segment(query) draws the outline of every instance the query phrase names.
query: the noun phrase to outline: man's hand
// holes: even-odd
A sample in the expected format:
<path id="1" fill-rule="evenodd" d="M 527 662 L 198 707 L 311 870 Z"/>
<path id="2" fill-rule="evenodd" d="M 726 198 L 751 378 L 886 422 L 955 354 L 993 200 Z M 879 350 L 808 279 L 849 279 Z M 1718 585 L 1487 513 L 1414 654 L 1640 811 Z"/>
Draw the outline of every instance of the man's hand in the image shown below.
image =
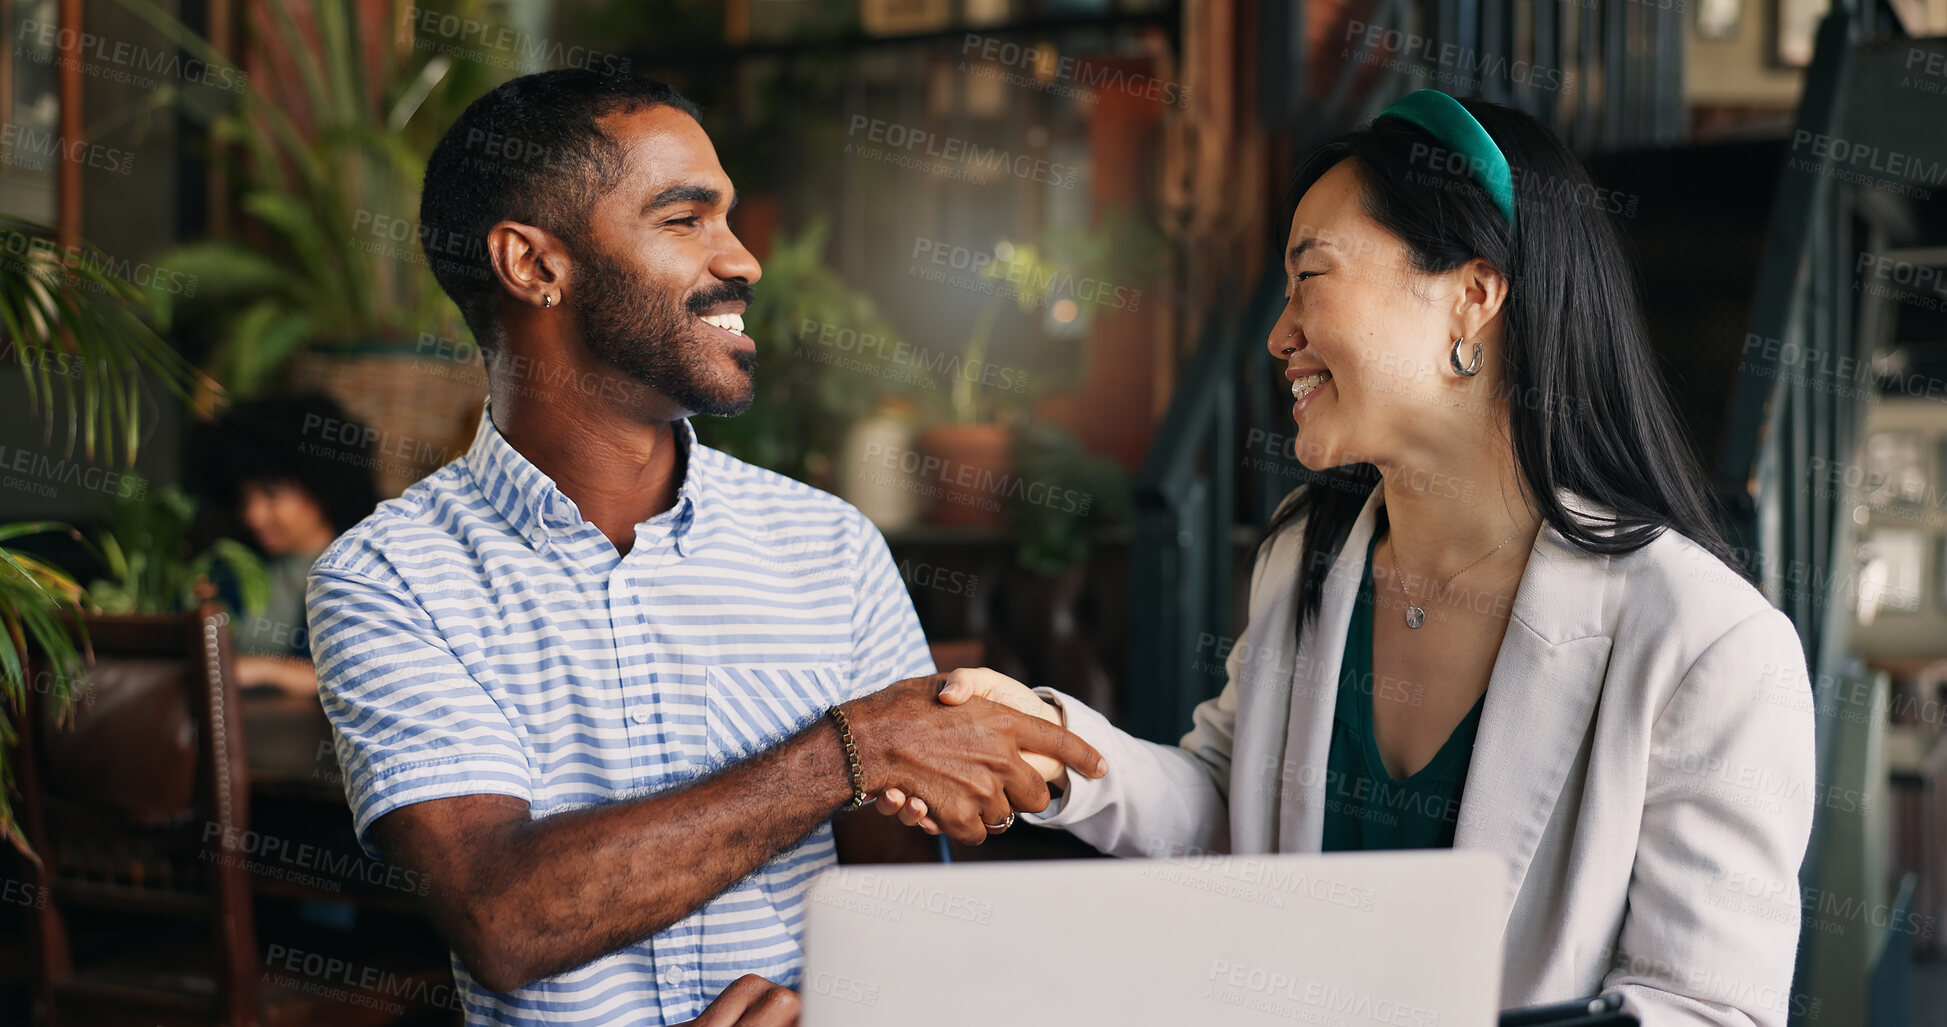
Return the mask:
<path id="1" fill-rule="evenodd" d="M 800 1000 L 796 993 L 755 974 L 748 974 L 738 979 L 721 993 L 699 1017 L 678 1027 L 795 1027 L 799 1022 Z"/>
<path id="2" fill-rule="evenodd" d="M 381 815 L 368 830 L 384 858 L 426 879 L 429 912 L 476 982 L 502 993 L 581 965 L 667 928 L 833 817 L 853 793 L 838 732 L 821 716 L 781 744 L 696 782 L 645 797 L 535 817 L 524 799 L 495 793 L 412 802 Z M 937 696 L 945 674 L 900 682 L 845 705 L 870 793 L 893 787 L 934 801 L 935 828 L 975 845 L 1012 810 L 1044 810 L 1049 800 L 1045 783 L 1021 758 L 1022 750 L 1047 754 L 1099 777 L 1101 755 L 1060 727 L 991 701 L 946 706 Z"/>
<path id="3" fill-rule="evenodd" d="M 963 844 L 981 844 L 990 832 L 985 825 L 1003 822 L 1012 811 L 1038 812 L 1048 807 L 1049 795 L 1043 774 L 1023 760 L 1025 752 L 1043 754 L 1093 778 L 1107 771 L 1099 752 L 1060 726 L 1056 718 L 1023 712 L 1011 705 L 993 701 L 942 703 L 942 689 L 950 675 L 905 680 L 845 705 L 867 779 L 866 790 L 881 795 L 881 808 L 894 791 L 904 798 L 928 796 L 927 815 L 932 834 L 942 831 Z"/>
<path id="4" fill-rule="evenodd" d="M 959 668 L 950 673 L 938 696 L 940 703 L 957 706 L 978 698 L 1006 705 L 1058 726 L 1064 724 L 1058 708 L 1042 699 L 1022 683 L 989 668 Z M 897 816 L 902 823 L 934 835 L 942 833 L 937 820 L 928 814 L 930 806 L 918 795 L 909 795 L 896 786 L 879 793 L 874 809 L 886 816 Z M 1044 782 L 1063 791 L 1068 787 L 1067 766 L 1048 756 L 1024 750 L 1020 758 L 1041 775 Z"/>

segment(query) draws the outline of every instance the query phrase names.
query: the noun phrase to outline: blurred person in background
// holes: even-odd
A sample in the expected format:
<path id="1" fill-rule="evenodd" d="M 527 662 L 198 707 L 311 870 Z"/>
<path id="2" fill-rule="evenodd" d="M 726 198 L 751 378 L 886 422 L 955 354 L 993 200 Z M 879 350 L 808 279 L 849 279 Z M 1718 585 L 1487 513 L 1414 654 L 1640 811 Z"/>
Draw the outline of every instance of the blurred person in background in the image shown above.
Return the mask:
<path id="1" fill-rule="evenodd" d="M 317 684 L 310 650 L 304 603 L 307 576 L 314 561 L 339 535 L 370 513 L 379 502 L 366 447 L 343 441 L 365 438 L 363 426 L 351 419 L 336 401 L 320 393 L 268 396 L 239 403 L 206 428 L 207 444 L 197 448 L 211 455 L 198 489 L 204 498 L 231 512 L 265 559 L 269 587 L 268 602 L 258 614 L 238 616 L 233 624 L 239 682 L 244 687 L 276 688 L 294 694 L 315 695 Z M 232 582 L 224 589 L 232 609 L 240 609 Z"/>

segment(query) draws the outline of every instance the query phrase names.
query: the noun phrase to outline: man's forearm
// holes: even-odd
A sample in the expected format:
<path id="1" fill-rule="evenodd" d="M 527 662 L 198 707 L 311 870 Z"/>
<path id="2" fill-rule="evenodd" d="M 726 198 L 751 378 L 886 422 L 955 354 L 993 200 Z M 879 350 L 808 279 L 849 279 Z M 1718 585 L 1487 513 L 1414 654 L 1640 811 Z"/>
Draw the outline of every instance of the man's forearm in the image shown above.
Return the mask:
<path id="1" fill-rule="evenodd" d="M 480 949 L 479 959 L 497 980 L 487 985 L 503 991 L 573 968 L 667 928 L 828 820 L 852 795 L 844 754 L 833 723 L 823 718 L 778 746 L 680 791 L 538 819 L 513 826 L 483 879 L 466 885 L 466 933 Z"/>
<path id="2" fill-rule="evenodd" d="M 494 991 L 509 991 L 647 938 L 684 917 L 831 817 L 853 795 L 848 761 L 834 724 L 822 718 L 782 744 L 681 791 L 533 819 L 525 802 L 505 796 L 482 794 L 407 806 L 374 820 L 371 837 L 388 859 L 435 879 L 431 903 L 439 925 L 474 978 Z M 927 799 L 944 833 L 965 844 L 978 844 L 1012 810 L 1041 811 L 1049 801 L 1041 776 L 1020 759 L 1023 751 L 1048 754 L 1094 777 L 1104 773 L 1100 755 L 1079 739 L 1049 722 L 985 700 L 954 708 L 937 701 L 944 674 L 902 681 L 845 704 L 867 793 L 895 787 Z"/>

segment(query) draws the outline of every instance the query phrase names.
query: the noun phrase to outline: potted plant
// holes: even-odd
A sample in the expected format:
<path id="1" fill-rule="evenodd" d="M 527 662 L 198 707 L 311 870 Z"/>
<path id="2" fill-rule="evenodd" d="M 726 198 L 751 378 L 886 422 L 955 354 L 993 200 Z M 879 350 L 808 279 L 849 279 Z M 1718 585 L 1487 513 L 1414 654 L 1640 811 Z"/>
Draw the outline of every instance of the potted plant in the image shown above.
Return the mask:
<path id="1" fill-rule="evenodd" d="M 1095 263 L 1095 255 L 1074 243 L 1088 241 L 1086 234 L 1051 233 L 1039 242 L 1019 243 L 1003 240 L 994 245 L 994 259 L 982 267 L 981 278 L 993 283 L 994 293 L 980 308 L 962 352 L 961 373 L 953 375 L 947 419 L 922 431 L 918 443 L 940 470 L 938 497 L 927 518 L 941 525 L 1000 524 L 1007 516 L 1017 423 L 1025 419 L 1028 397 L 1019 392 L 983 387 L 999 320 L 1010 299 L 1022 315 L 1040 315 L 1044 335 L 1076 337 L 1085 323 L 1083 310 L 1070 297 L 1059 296 L 1078 277 L 1075 266 Z"/>
<path id="2" fill-rule="evenodd" d="M 1105 531 L 1128 524 L 1134 514 L 1128 476 L 1113 459 L 1087 452 L 1073 433 L 1039 422 L 1026 424 L 1016 432 L 1013 459 L 1021 477 L 1042 486 L 1034 495 L 1012 507 L 1011 522 L 1019 544 L 1017 563 L 1026 570 L 1052 578 L 1081 563 Z"/>
<path id="3" fill-rule="evenodd" d="M 423 461 L 435 464 L 464 441 L 486 392 L 484 372 L 456 373 L 451 354 L 473 352 L 457 310 L 447 299 L 425 261 L 417 228 L 418 196 L 427 158 L 441 135 L 467 103 L 508 74 L 416 45 L 421 20 L 392 4 L 383 43 L 371 46 L 357 0 L 319 0 L 314 34 L 301 30 L 287 4 L 252 7 L 271 16 L 264 52 L 290 70 L 277 76 L 275 94 L 234 68 L 234 80 L 246 83 L 225 108 L 184 103 L 185 114 L 205 121 L 240 192 L 249 233 L 187 244 L 160 258 L 207 284 L 194 298 L 154 297 L 160 314 L 212 341 L 204 369 L 239 399 L 279 386 L 328 392 L 360 421 L 389 436 L 419 440 Z M 217 68 L 233 68 L 228 58 L 149 0 L 121 0 L 184 49 Z M 381 489 L 393 495 L 431 468 L 405 458 L 381 468 Z M 487 21 L 484 5 L 464 4 L 466 16 Z"/>
<path id="4" fill-rule="evenodd" d="M 86 460 L 130 466 L 138 453 L 142 420 L 142 378 L 149 375 L 182 399 L 221 391 L 171 348 L 141 318 L 146 301 L 142 289 L 104 270 L 114 264 L 92 246 L 64 247 L 53 228 L 14 218 L 0 218 L 5 251 L 15 257 L 0 262 L 0 325 L 6 354 L 19 363 L 32 406 L 44 413 L 44 443 L 52 445 L 57 410 L 67 411 L 63 459 L 72 459 L 79 440 Z M 0 697 L 0 835 L 24 852 L 28 849 L 12 815 L 10 750 L 17 740 L 12 719 L 23 709 L 29 687 L 43 692 L 58 715 L 70 709 L 89 643 L 81 619 L 87 595 L 69 573 L 10 544 L 32 535 L 63 531 L 78 539 L 75 529 L 52 521 L 0 524 Z M 32 649 L 43 669 L 27 681 L 25 656 Z"/>
<path id="5" fill-rule="evenodd" d="M 180 613 L 195 609 L 199 601 L 198 586 L 220 566 L 236 584 L 244 614 L 257 614 L 268 600 L 269 584 L 264 562 L 253 549 L 234 539 L 218 539 L 201 554 L 187 554 L 183 545 L 194 517 L 197 502 L 174 485 L 153 490 L 143 481 L 140 487 L 125 490 L 116 500 L 108 528 L 97 535 L 94 547 L 108 575 L 92 582 L 87 591 L 88 605 L 96 612 L 107 615 Z"/>
<path id="6" fill-rule="evenodd" d="M 1047 348 L 1069 358 L 1067 366 L 1047 375 L 1045 359 L 1035 370 L 1040 383 L 1079 372 L 1083 342 L 1107 298 L 1126 292 L 1114 283 L 1149 280 L 1165 245 L 1152 226 L 1132 211 L 1119 209 L 1104 215 L 1098 228 L 1060 227 L 1046 230 L 1031 242 L 1000 241 L 980 274 L 993 285 L 994 293 L 977 315 L 965 348 L 963 367 L 986 367 L 1007 301 L 1011 297 L 1021 314 L 1036 317 L 1030 332 L 1045 340 L 1074 344 Z M 992 483 L 1026 484 L 1031 476 L 1015 462 L 1021 433 L 1038 396 L 996 388 L 983 388 L 984 374 L 967 373 L 955 376 L 948 419 L 927 429 L 920 443 L 947 472 L 949 480 L 929 519 L 942 524 L 998 523 L 1006 516 L 1007 504 L 996 504 Z M 1034 485 L 1059 485 L 1057 481 L 1033 477 Z"/>

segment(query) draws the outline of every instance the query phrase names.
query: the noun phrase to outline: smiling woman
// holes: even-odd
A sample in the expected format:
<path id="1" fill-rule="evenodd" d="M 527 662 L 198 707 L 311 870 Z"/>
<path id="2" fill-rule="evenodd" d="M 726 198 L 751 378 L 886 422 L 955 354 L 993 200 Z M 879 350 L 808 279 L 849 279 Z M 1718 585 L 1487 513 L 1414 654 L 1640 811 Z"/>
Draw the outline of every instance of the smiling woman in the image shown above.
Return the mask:
<path id="1" fill-rule="evenodd" d="M 1302 520 L 1309 551 L 1334 554 L 1389 462 L 1395 470 L 1479 468 L 1481 483 L 1494 485 L 1591 552 L 1629 552 L 1671 527 L 1735 567 L 1714 525 L 1702 483 L 1651 357 L 1631 274 L 1608 218 L 1588 206 L 1544 200 L 1593 187 L 1578 161 L 1546 130 L 1525 115 L 1481 101 L 1445 101 L 1486 128 L 1491 152 L 1472 154 L 1405 118 L 1385 118 L 1318 151 L 1292 183 L 1287 309 L 1267 345 L 1290 362 L 1289 376 L 1325 374 L 1325 405 L 1299 397 L 1297 456 L 1326 479 L 1283 507 L 1270 535 Z M 1616 513 L 1598 523 L 1575 517 L 1556 495 L 1566 489 Z M 1299 585 L 1300 611 L 1315 614 L 1324 565 L 1316 562 Z M 1483 166 L 1498 159 L 1513 172 L 1495 183 L 1506 190 L 1508 210 L 1479 183 Z M 1517 199 L 1537 212 L 1517 234 L 1511 223 Z M 1458 455 L 1445 453 L 1455 439 L 1471 440 Z M 1482 452 L 1510 455 L 1511 461 L 1473 459 Z M 1438 351 L 1422 341 L 1430 337 L 1452 340 Z"/>
<path id="2" fill-rule="evenodd" d="M 1560 142 L 1525 113 L 1421 92 L 1314 155 L 1294 179 L 1285 259 L 1286 306 L 1265 343 L 1292 387 L 1297 457 L 1318 475 L 1286 498 L 1257 557 L 1247 630 L 1230 657 L 1223 694 L 1201 706 L 1179 747 L 1140 742 L 1073 698 L 983 671 L 958 673 L 941 700 L 956 705 L 977 694 L 1050 715 L 1103 752 L 1113 772 L 1097 781 L 1042 767 L 1063 798 L 1031 821 L 1065 828 L 1108 853 L 1137 856 L 1163 844 L 1237 853 L 1453 847 L 1494 851 L 1511 867 L 1501 1002 L 1518 1007 L 1614 991 L 1643 1022 L 1785 1023 L 1799 917 L 1795 886 L 1757 917 L 1722 891 L 1730 873 L 1794 883 L 1809 835 L 1816 791 L 1807 671 L 1793 627 L 1731 564 L 1650 356 L 1629 270 L 1605 214 L 1572 201 L 1588 177 Z M 892 812 L 923 825 L 924 809 L 912 802 Z"/>

